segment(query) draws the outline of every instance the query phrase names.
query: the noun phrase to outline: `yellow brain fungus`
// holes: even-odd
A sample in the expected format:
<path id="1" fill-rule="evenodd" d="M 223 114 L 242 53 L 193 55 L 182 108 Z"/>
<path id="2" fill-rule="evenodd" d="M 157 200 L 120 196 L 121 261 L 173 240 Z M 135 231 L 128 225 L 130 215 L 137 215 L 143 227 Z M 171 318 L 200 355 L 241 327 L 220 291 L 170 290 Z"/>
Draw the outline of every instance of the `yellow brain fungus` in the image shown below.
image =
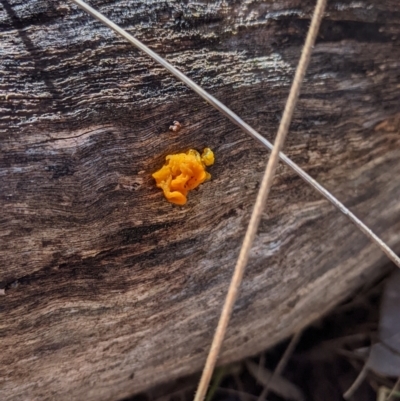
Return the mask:
<path id="1" fill-rule="evenodd" d="M 166 156 L 166 164 L 159 170 L 152 175 L 156 182 L 157 187 L 162 189 L 167 200 L 172 203 L 180 205 L 184 205 L 187 200 L 187 193 L 191 190 L 197 187 L 212 176 L 206 171 L 206 166 L 214 165 L 214 154 L 211 149 L 205 148 L 201 156 L 197 150 L 189 149 L 186 153 L 182 153 Z"/>

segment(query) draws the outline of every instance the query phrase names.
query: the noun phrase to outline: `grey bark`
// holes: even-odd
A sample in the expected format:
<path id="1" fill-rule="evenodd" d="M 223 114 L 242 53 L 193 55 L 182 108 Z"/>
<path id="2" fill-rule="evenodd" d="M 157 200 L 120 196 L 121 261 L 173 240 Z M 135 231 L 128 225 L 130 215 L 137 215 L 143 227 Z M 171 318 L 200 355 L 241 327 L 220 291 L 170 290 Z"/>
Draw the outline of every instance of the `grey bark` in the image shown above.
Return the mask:
<path id="1" fill-rule="evenodd" d="M 202 367 L 214 331 L 268 153 L 153 62 L 68 2 L 33 0 L 0 0 L 1 59 L 0 142 L 1 211 L 0 236 L 0 283 L 6 294 L 0 298 L 0 400 L 114 400 Z M 400 39 L 400 6 L 398 0 L 366 1 L 330 1 L 284 151 L 349 207 L 396 250 L 400 251 L 400 122 L 399 111 Z M 284 166 L 280 167 L 265 211 L 221 357 L 221 364 L 254 354 L 311 322 L 367 281 L 381 274 L 387 261 L 384 255 L 323 199 Z M 217 97 L 268 138 L 273 140 L 309 23 L 313 1 L 211 1 L 206 3 L 173 1 L 92 0 L 91 4 L 150 46 Z M 168 204 L 150 175 L 162 165 L 166 154 L 209 146 L 215 151 L 216 163 L 210 170 L 213 178 L 191 194 L 184 208 Z M 167 129 L 174 119 L 184 126 L 178 134 Z"/>

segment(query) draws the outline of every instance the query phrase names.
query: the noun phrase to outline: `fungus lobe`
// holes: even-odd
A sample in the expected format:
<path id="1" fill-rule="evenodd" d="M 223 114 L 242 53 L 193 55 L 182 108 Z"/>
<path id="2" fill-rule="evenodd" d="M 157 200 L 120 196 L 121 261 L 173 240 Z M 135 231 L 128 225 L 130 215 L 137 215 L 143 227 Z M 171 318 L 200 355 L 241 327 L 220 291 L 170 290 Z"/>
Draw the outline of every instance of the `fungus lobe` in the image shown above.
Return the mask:
<path id="1" fill-rule="evenodd" d="M 174 154 L 166 156 L 166 164 L 159 170 L 152 175 L 156 182 L 157 187 L 162 189 L 167 200 L 172 203 L 179 205 L 184 205 L 187 200 L 187 195 L 189 191 L 197 187 L 205 181 L 210 179 L 211 175 L 206 171 L 206 167 L 214 164 L 214 154 L 210 148 L 205 148 L 202 154 L 192 148 L 185 153 Z"/>

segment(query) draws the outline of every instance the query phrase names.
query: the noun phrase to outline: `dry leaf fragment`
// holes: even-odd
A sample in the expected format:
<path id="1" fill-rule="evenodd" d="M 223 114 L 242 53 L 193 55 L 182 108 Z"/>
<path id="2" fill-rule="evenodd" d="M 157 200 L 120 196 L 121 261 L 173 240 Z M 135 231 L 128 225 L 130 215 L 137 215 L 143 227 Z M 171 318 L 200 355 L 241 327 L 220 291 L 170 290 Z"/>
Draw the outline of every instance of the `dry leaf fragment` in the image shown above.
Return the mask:
<path id="1" fill-rule="evenodd" d="M 367 366 L 376 372 L 387 376 L 400 377 L 400 289 L 400 271 L 396 270 L 389 278 L 385 287 L 381 306 L 379 326 L 379 334 L 380 342 L 373 345 L 367 362 Z"/>

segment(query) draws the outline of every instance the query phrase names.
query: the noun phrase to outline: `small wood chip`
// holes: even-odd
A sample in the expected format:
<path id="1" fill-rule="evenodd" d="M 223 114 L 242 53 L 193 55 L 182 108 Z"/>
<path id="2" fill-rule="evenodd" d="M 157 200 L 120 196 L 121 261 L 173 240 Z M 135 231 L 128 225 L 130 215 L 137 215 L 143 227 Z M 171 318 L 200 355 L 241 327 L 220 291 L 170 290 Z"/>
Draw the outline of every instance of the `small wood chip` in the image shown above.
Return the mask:
<path id="1" fill-rule="evenodd" d="M 181 130 L 181 125 L 178 121 L 174 121 L 173 123 L 174 124 L 169 127 L 169 130 L 175 132 L 179 132 L 180 128 Z"/>

